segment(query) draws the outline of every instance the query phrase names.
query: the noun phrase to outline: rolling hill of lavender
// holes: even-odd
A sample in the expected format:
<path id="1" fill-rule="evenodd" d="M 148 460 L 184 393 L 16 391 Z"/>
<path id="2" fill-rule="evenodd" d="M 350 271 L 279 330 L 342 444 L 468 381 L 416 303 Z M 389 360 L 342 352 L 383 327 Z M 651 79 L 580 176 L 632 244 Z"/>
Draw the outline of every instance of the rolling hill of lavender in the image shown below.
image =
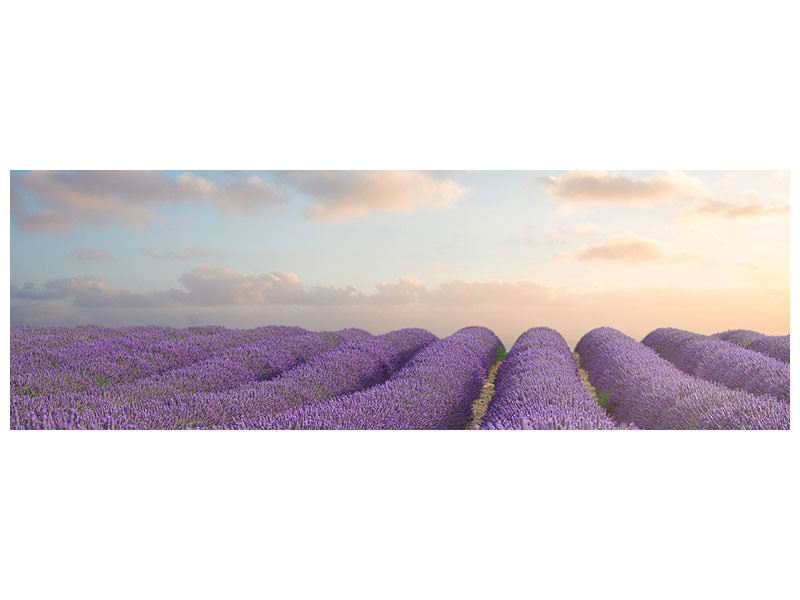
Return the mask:
<path id="1" fill-rule="evenodd" d="M 789 336 L 771 336 L 748 330 L 732 330 L 708 336 L 672 328 L 655 329 L 640 342 L 613 328 L 597 328 L 585 334 L 572 352 L 561 334 L 547 327 L 533 327 L 521 335 L 508 352 L 496 335 L 486 327 L 467 327 L 441 339 L 424 329 L 410 328 L 375 336 L 361 329 L 314 332 L 297 327 L 268 326 L 245 330 L 216 327 L 21 327 L 11 329 L 10 422 L 11 429 L 372 429 L 789 429 Z"/>

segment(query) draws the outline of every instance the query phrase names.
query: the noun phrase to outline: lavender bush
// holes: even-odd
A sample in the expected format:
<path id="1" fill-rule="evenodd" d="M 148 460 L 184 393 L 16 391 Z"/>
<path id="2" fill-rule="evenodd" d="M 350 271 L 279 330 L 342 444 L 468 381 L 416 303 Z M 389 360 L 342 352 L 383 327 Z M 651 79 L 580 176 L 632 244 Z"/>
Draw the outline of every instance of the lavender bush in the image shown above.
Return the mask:
<path id="1" fill-rule="evenodd" d="M 728 330 L 711 335 L 710 337 L 734 343 L 745 348 L 757 340 L 766 336 L 765 334 L 751 330 L 741 329 L 737 329 L 735 330 Z"/>
<path id="2" fill-rule="evenodd" d="M 154 376 L 135 378 L 141 371 L 129 373 L 121 380 L 99 380 L 97 373 L 109 368 L 108 358 L 103 353 L 82 355 L 45 373 L 36 369 L 12 373 L 11 428 L 119 428 L 131 426 L 137 410 L 151 411 L 161 403 L 172 405 L 177 397 L 191 391 L 212 391 L 240 385 L 254 379 L 271 377 L 283 370 L 341 343 L 371 336 L 363 330 L 349 329 L 336 332 L 311 333 L 296 327 L 268 327 L 242 331 L 231 331 L 220 328 L 215 332 L 208 332 L 205 344 L 171 342 L 169 347 L 158 346 L 164 358 Z M 153 354 L 149 348 L 132 346 L 125 353 L 127 359 L 145 361 Z M 254 339 L 260 340 L 242 347 L 236 344 Z M 198 360 L 198 355 L 210 355 L 210 359 Z"/>
<path id="3" fill-rule="evenodd" d="M 471 416 L 472 402 L 478 397 L 487 372 L 496 359 L 502 344 L 494 333 L 484 327 L 468 327 L 428 346 L 413 357 L 410 362 L 387 381 L 361 391 L 325 401 L 273 414 L 263 413 L 254 414 L 255 421 L 235 423 L 237 427 L 271 429 L 463 429 Z"/>
<path id="4" fill-rule="evenodd" d="M 591 383 L 608 398 L 608 408 L 619 424 L 631 423 L 643 429 L 789 429 L 789 406 L 769 395 L 755 396 L 741 390 L 735 390 L 685 373 L 663 358 L 654 350 L 614 329 L 604 327 L 592 330 L 581 339 L 576 348 Z"/>
<path id="5" fill-rule="evenodd" d="M 790 363 L 790 336 L 772 336 L 748 330 L 743 330 L 730 330 L 711 335 L 712 338 L 716 338 L 735 343 L 741 346 L 771 357 L 786 363 Z"/>
<path id="6" fill-rule="evenodd" d="M 755 395 L 768 394 L 788 403 L 790 399 L 790 376 L 788 364 L 724 340 L 672 328 L 659 328 L 648 334 L 642 342 L 683 371 L 709 381 L 720 383 L 732 389 L 740 389 Z"/>
<path id="7" fill-rule="evenodd" d="M 783 336 L 765 336 L 755 341 L 747 347 L 749 349 L 758 352 L 781 361 L 788 364 L 790 363 L 790 335 Z"/>
<path id="8" fill-rule="evenodd" d="M 467 327 L 442 340 L 422 329 L 406 329 L 375 336 L 357 328 L 331 332 L 309 332 L 298 327 L 263 327 L 236 331 L 217 326 L 184 328 L 86 326 L 77 328 L 16 327 L 11 329 L 10 418 L 11 429 L 144 429 L 169 428 L 348 429 L 461 429 L 467 425 L 487 373 L 505 350 L 494 332 L 482 327 Z M 789 426 L 788 336 L 764 336 L 739 330 L 707 337 L 675 329 L 653 331 L 645 340 L 698 378 L 683 371 L 650 348 L 612 329 L 600 328 L 585 335 L 576 348 L 592 382 L 619 428 L 781 429 Z M 536 327 L 521 335 L 499 370 L 482 428 L 613 428 L 614 422 L 583 388 L 567 345 L 557 331 Z M 723 340 L 723 336 L 750 344 L 747 350 Z M 786 363 L 767 357 L 785 352 Z"/>
<path id="9" fill-rule="evenodd" d="M 382 381 L 411 354 L 436 338 L 425 330 L 413 329 L 394 332 L 381 336 L 374 337 L 361 330 L 317 334 L 341 342 L 338 346 L 317 354 L 301 365 L 287 370 L 275 379 L 252 382 L 253 370 L 240 364 L 239 374 L 248 379 L 236 383 L 236 388 L 216 393 L 176 392 L 174 386 L 183 382 L 196 388 L 205 385 L 221 385 L 203 381 L 222 380 L 225 386 L 234 383 L 225 372 L 226 362 L 210 360 L 208 364 L 198 366 L 198 373 L 207 376 L 199 382 L 184 378 L 181 373 L 146 381 L 145 385 L 114 386 L 95 394 L 59 394 L 40 399 L 15 397 L 12 402 L 12 428 L 15 423 L 25 428 L 125 428 L 142 429 L 165 428 L 203 428 L 226 427 L 250 417 L 254 411 L 274 411 L 344 393 Z M 278 355 L 267 356 L 266 361 L 276 366 L 294 360 L 284 352 L 296 343 L 295 339 L 277 347 Z M 304 339 L 305 349 L 322 347 L 316 342 Z M 167 383 L 167 390 L 161 391 L 156 387 L 159 380 Z"/>
<path id="10" fill-rule="evenodd" d="M 563 337 L 553 329 L 543 327 L 531 328 L 521 335 L 498 368 L 493 396 L 481 424 L 481 429 L 615 429 L 615 423 L 609 415 L 587 391 L 582 384 L 576 363 Z"/>
<path id="11" fill-rule="evenodd" d="M 128 383 L 173 369 L 183 367 L 230 348 L 272 337 L 305 332 L 301 328 L 272 326 L 246 330 L 226 330 L 222 328 L 201 335 L 191 334 L 184 337 L 169 328 L 147 328 L 152 331 L 122 332 L 122 335 L 106 337 L 91 341 L 79 342 L 62 347 L 33 350 L 11 356 L 11 389 L 21 395 L 33 396 L 66 392 L 91 392 L 105 386 Z"/>

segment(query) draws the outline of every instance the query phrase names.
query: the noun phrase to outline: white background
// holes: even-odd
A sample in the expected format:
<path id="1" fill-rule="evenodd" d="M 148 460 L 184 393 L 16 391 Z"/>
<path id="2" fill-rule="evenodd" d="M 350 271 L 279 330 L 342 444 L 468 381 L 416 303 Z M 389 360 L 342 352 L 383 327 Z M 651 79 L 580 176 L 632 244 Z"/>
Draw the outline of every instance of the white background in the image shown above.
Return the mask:
<path id="1" fill-rule="evenodd" d="M 480 434 L 476 432 L 11 432 L 1 428 L 0 584 L 6 598 L 578 598 L 797 598 L 798 432 L 553 432 Z M 397 168 L 458 169 L 797 169 L 797 21 L 788 2 L 754 2 L 640 2 L 466 3 L 286 2 L 283 6 L 238 2 L 19 2 L 2 8 L 2 177 L 11 169 Z M 8 321 L 4 323 L 3 361 L 8 365 Z"/>

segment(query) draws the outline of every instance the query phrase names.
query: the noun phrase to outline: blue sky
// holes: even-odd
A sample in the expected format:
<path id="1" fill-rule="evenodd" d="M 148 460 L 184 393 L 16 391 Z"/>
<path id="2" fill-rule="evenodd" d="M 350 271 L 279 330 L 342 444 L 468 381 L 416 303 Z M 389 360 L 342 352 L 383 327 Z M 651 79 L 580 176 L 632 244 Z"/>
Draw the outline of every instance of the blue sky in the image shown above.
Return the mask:
<path id="1" fill-rule="evenodd" d="M 271 322 L 293 323 L 315 329 L 360 326 L 376 332 L 402 326 L 425 326 L 441 336 L 469 323 L 492 326 L 506 342 L 533 325 L 553 325 L 573 341 L 592 326 L 613 325 L 639 337 L 657 326 L 670 325 L 702 330 L 747 327 L 778 334 L 788 331 L 789 255 L 788 174 L 784 172 L 272 172 L 171 171 L 167 172 L 31 172 L 12 172 L 11 237 L 11 325 L 96 323 L 108 325 L 217 323 L 241 328 Z M 726 310 L 718 310 L 719 297 L 730 298 Z"/>

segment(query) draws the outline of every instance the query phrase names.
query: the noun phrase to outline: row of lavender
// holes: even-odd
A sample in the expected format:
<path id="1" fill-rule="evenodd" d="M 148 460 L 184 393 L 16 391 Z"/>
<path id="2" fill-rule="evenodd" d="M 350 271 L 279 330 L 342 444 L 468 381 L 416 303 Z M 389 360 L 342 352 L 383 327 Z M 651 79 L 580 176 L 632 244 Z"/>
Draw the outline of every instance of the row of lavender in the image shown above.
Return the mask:
<path id="1" fill-rule="evenodd" d="M 788 363 L 714 336 L 708 336 L 673 328 L 660 328 L 650 333 L 641 342 L 686 373 L 736 389 L 740 389 L 755 395 L 769 395 L 788 403 L 790 399 L 790 368 Z"/>
<path id="2" fill-rule="evenodd" d="M 472 415 L 472 406 L 485 382 L 487 372 L 504 350 L 502 343 L 492 331 L 483 327 L 467 327 L 427 347 L 414 356 L 412 360 L 385 382 L 344 396 L 317 403 L 310 403 L 292 410 L 280 412 L 253 411 L 251 415 L 252 420 L 243 420 L 236 425 L 247 428 L 285 429 L 464 429 Z"/>
<path id="3" fill-rule="evenodd" d="M 11 428 L 172 428 L 233 426 L 254 409 L 252 398 L 259 398 L 258 410 L 270 412 L 286 409 L 360 389 L 382 381 L 398 369 L 416 352 L 437 338 L 427 331 L 416 329 L 402 330 L 375 337 L 361 330 L 313 333 L 296 328 L 262 328 L 243 332 L 220 331 L 214 335 L 223 337 L 205 345 L 205 357 L 197 356 L 190 335 L 184 345 L 188 354 L 172 353 L 169 360 L 150 364 L 154 356 L 161 354 L 159 346 L 139 348 L 128 338 L 121 348 L 117 338 L 103 351 L 70 345 L 64 347 L 63 357 L 72 359 L 65 364 L 53 364 L 50 348 L 44 357 L 21 355 L 15 369 L 12 364 Z M 138 364 L 143 361 L 149 366 L 107 385 L 88 386 L 86 378 L 96 381 L 99 372 L 106 376 L 115 363 Z M 58 373 L 71 383 L 59 387 L 56 383 Z M 75 381 L 80 381 L 86 389 L 69 389 Z M 91 345 L 109 343 L 105 338 L 86 342 Z M 241 345 L 254 337 L 258 341 Z M 49 364 L 51 374 L 41 360 Z M 37 381 L 45 373 L 44 382 Z"/>
<path id="4" fill-rule="evenodd" d="M 161 401 L 146 396 L 141 398 L 136 409 L 124 423 L 124 427 L 143 428 L 261 429 L 265 420 L 276 414 L 292 411 L 300 407 L 312 405 L 381 383 L 403 366 L 409 358 L 436 340 L 434 335 L 422 329 L 404 329 L 379 336 L 354 339 L 319 355 L 271 380 L 251 382 L 222 392 L 184 394 Z"/>
<path id="5" fill-rule="evenodd" d="M 100 387 L 129 383 L 189 365 L 219 353 L 268 339 L 308 335 L 305 330 L 295 327 L 277 327 L 273 326 L 246 330 L 228 330 L 221 328 L 183 336 L 167 328 L 143 328 L 116 335 L 105 335 L 55 346 L 33 347 L 25 351 L 11 352 L 11 392 L 33 397 L 40 395 L 67 392 L 90 392 Z M 335 344 L 339 338 L 335 333 L 324 333 L 320 336 Z"/>
<path id="6" fill-rule="evenodd" d="M 708 336 L 667 328 L 653 331 L 641 343 L 612 328 L 598 328 L 585 335 L 575 348 L 600 401 L 596 399 L 581 382 L 579 369 L 561 335 L 549 328 L 539 327 L 528 330 L 517 341 L 497 372 L 494 395 L 480 425 L 482 429 L 787 429 L 789 425 L 789 364 L 745 347 L 759 341 L 766 347 L 773 347 L 783 339 L 750 332 L 745 344 L 737 345 L 721 338 L 733 332 Z"/>
<path id="7" fill-rule="evenodd" d="M 206 357 L 191 356 L 150 365 L 154 355 L 161 353 L 164 335 L 175 338 L 175 330 L 150 330 L 90 336 L 77 343 L 68 332 L 38 333 L 39 338 L 48 341 L 44 348 L 33 347 L 17 353 L 11 395 L 11 428 L 34 429 L 278 428 L 395 429 L 463 428 L 472 415 L 472 403 L 484 383 L 486 374 L 503 349 L 498 337 L 484 327 L 467 327 L 442 340 L 422 329 L 404 329 L 376 337 L 360 330 L 314 333 L 294 328 L 263 328 L 246 332 L 219 330 L 203 334 L 216 340 L 206 344 Z M 113 363 L 136 364 L 144 358 L 148 366 L 104 385 L 90 385 L 85 378 L 108 376 Z M 194 349 L 193 335 L 180 335 L 187 350 Z M 55 372 L 69 383 L 57 386 Z M 59 346 L 50 342 L 54 334 L 64 342 Z M 81 381 L 82 389 L 71 389 L 75 381 Z"/>
<path id="8" fill-rule="evenodd" d="M 493 396 L 480 425 L 480 429 L 615 429 L 615 424 L 610 416 L 587 391 L 581 381 L 577 365 L 563 337 L 557 331 L 544 327 L 529 329 L 520 336 L 505 359 L 498 368 Z"/>
<path id="9" fill-rule="evenodd" d="M 118 329 L 92 328 L 94 335 L 76 340 L 73 332 L 55 332 L 65 343 L 53 346 L 49 339 L 54 334 L 31 331 L 13 332 L 18 338 L 41 339 L 48 341 L 42 349 L 36 347 L 11 355 L 12 427 L 16 414 L 28 426 L 57 427 L 67 428 L 84 425 L 85 418 L 95 405 L 116 395 L 126 399 L 127 394 L 134 393 L 166 396 L 188 388 L 225 389 L 226 385 L 237 385 L 235 375 L 247 369 L 252 378 L 268 377 L 352 336 L 369 336 L 367 332 L 356 330 L 315 334 L 293 327 L 268 327 L 249 330 L 227 330 L 221 327 L 183 330 L 145 327 Z M 92 415 L 95 422 L 99 413 Z"/>
<path id="10" fill-rule="evenodd" d="M 768 394 L 756 395 L 696 376 L 681 369 L 644 343 L 637 342 L 619 331 L 609 328 L 598 328 L 585 335 L 576 347 L 581 363 L 586 369 L 591 383 L 607 400 L 607 408 L 619 425 L 629 423 L 643 429 L 789 429 L 789 403 Z"/>
<path id="11" fill-rule="evenodd" d="M 709 336 L 734 343 L 740 346 L 776 359 L 786 363 L 790 363 L 790 336 L 773 336 L 749 330 L 730 330 Z"/>
<path id="12" fill-rule="evenodd" d="M 488 328 L 468 327 L 443 340 L 416 328 L 373 337 L 360 329 L 313 333 L 298 328 L 266 327 L 252 330 L 144 328 L 37 331 L 29 327 L 12 330 L 11 425 L 17 428 L 97 428 L 420 429 L 463 428 L 470 418 L 472 404 L 503 345 Z M 494 395 L 482 422 L 481 429 L 789 428 L 789 364 L 744 347 L 771 337 L 740 330 L 707 337 L 675 329 L 656 329 L 640 343 L 615 330 L 600 327 L 584 336 L 576 349 L 605 406 L 601 406 L 582 384 L 579 370 L 562 336 L 551 329 L 539 327 L 522 334 L 498 370 Z"/>

